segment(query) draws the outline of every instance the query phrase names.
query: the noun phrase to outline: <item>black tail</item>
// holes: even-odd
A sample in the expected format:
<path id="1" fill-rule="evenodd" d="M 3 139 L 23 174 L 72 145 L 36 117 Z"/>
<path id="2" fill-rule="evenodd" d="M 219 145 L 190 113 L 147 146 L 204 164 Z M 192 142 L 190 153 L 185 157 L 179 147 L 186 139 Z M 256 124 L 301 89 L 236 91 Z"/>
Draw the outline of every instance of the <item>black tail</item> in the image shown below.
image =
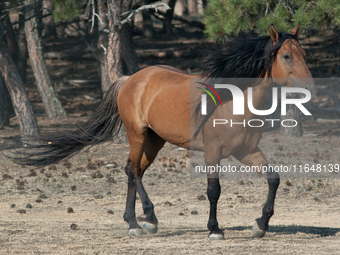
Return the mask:
<path id="1" fill-rule="evenodd" d="M 92 146 L 106 141 L 112 138 L 118 134 L 122 124 L 117 105 L 117 99 L 120 89 L 128 77 L 123 77 L 115 82 L 108 91 L 103 101 L 99 107 L 83 126 L 72 132 L 64 132 L 54 136 L 36 137 L 32 137 L 33 140 L 38 142 L 38 145 L 28 144 L 25 145 L 20 152 L 17 152 L 17 156 L 12 158 L 15 163 L 22 165 L 34 166 L 39 167 L 46 166 L 60 161 L 77 153 L 83 148 L 87 146 Z"/>

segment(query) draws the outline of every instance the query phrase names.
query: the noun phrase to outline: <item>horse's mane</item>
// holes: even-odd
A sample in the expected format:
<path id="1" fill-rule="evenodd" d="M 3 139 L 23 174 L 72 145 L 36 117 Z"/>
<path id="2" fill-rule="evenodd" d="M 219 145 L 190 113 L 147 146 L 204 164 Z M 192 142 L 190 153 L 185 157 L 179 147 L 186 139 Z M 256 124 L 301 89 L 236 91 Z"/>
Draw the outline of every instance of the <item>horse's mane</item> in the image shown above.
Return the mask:
<path id="1" fill-rule="evenodd" d="M 283 43 L 287 39 L 291 38 L 297 40 L 296 36 L 288 33 L 279 32 L 279 39 L 273 48 L 271 37 L 267 36 L 256 37 L 253 35 L 242 35 L 230 39 L 222 45 L 219 45 L 218 49 L 210 52 L 204 62 L 204 77 L 215 78 L 263 78 L 267 74 L 269 78 L 271 75 L 271 65 Z"/>
<path id="2" fill-rule="evenodd" d="M 228 39 L 223 45 L 219 45 L 215 50 L 209 52 L 203 64 L 203 70 L 202 81 L 209 84 L 210 79 L 235 78 L 235 85 L 239 87 L 243 92 L 250 84 L 246 82 L 242 82 L 242 78 L 258 78 L 271 77 L 271 70 L 273 61 L 275 60 L 278 52 L 286 39 L 293 39 L 298 41 L 297 36 L 284 32 L 279 32 L 279 37 L 275 46 L 270 36 L 263 36 L 257 37 L 253 35 L 242 35 Z M 217 107 L 209 96 L 207 102 L 207 115 L 200 116 L 200 124 L 194 135 L 195 138 L 206 122 L 211 116 Z M 232 99 L 230 91 L 225 89 L 216 89 L 222 100 L 222 103 L 228 102 Z M 199 100 L 194 109 L 196 118 L 198 117 L 201 110 L 201 101 Z"/>

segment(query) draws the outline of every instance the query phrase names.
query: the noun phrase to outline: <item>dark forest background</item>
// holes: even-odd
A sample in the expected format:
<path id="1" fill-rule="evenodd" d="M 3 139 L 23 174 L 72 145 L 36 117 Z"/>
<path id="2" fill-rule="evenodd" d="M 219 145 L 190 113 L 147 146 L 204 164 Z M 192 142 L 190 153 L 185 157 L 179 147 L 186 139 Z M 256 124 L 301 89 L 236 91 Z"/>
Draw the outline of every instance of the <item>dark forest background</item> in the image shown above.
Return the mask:
<path id="1" fill-rule="evenodd" d="M 216 43 L 236 34 L 249 32 L 264 33 L 263 26 L 272 22 L 279 22 L 278 17 L 282 17 L 287 31 L 300 21 L 304 26 L 300 42 L 307 53 L 306 62 L 314 77 L 338 77 L 340 73 L 340 41 L 337 11 L 331 12 L 327 6 L 320 13 L 320 7 L 313 6 L 314 1 L 290 1 L 292 6 L 285 5 L 285 1 L 269 1 L 270 5 L 240 5 L 231 1 L 171 0 L 163 2 L 155 2 L 147 0 L 114 1 L 96 0 L 84 1 L 52 0 L 5 1 L 0 3 L 0 73 L 0 129 L 8 130 L 21 128 L 21 135 L 39 136 L 41 127 L 50 127 L 76 123 L 90 114 L 97 108 L 106 92 L 113 82 L 123 75 L 130 75 L 149 65 L 164 64 L 174 66 L 189 73 L 200 73 L 202 69 L 202 62 L 207 50 L 211 50 Z M 330 118 L 339 118 L 339 87 L 332 85 L 321 89 L 321 93 L 315 103 L 318 108 L 317 117 Z M 311 15 L 307 12 L 303 15 L 299 13 L 300 8 L 307 8 L 304 2 L 309 4 L 310 11 L 319 10 L 312 15 L 320 15 L 320 18 L 309 23 L 304 21 Z M 237 23 L 226 23 L 229 14 L 229 20 L 237 14 Z"/>

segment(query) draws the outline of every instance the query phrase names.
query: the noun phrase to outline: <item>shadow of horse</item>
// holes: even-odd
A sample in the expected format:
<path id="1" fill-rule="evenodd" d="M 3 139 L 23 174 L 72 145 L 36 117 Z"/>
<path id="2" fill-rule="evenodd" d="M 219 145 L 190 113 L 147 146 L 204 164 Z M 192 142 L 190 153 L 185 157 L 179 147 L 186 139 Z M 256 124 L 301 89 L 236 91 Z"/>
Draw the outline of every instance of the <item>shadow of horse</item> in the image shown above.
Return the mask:
<path id="1" fill-rule="evenodd" d="M 288 235 L 292 234 L 296 234 L 299 232 L 307 234 L 313 234 L 318 235 L 321 237 L 334 236 L 337 234 L 336 233 L 340 232 L 340 228 L 319 227 L 293 225 L 283 226 L 277 225 L 279 226 L 273 226 L 271 225 L 268 230 L 269 233 L 277 233 L 288 234 Z M 225 228 L 223 229 L 229 231 L 233 231 L 235 230 L 240 231 L 247 230 L 247 229 L 251 230 L 251 226 L 245 227 L 247 226 L 237 226 L 235 227 Z"/>
<path id="2" fill-rule="evenodd" d="M 276 233 L 277 235 L 282 234 L 288 235 L 297 234 L 298 232 L 307 234 L 311 234 L 318 235 L 321 237 L 335 236 L 339 231 L 340 233 L 340 228 L 319 227 L 307 226 L 291 225 L 285 226 L 280 225 L 276 226 L 270 226 L 268 230 L 269 233 Z M 186 228 L 184 229 L 172 231 L 170 228 L 169 230 L 158 235 L 163 237 L 178 236 L 186 235 L 189 233 L 208 233 L 208 231 L 203 229 L 198 229 L 194 230 L 190 228 Z M 236 226 L 232 227 L 222 228 L 222 230 L 227 232 L 230 231 L 240 231 L 249 230 L 251 234 L 251 226 Z M 228 237 L 227 235 L 226 239 L 235 239 L 235 237 Z M 254 239 L 250 234 L 248 238 Z"/>

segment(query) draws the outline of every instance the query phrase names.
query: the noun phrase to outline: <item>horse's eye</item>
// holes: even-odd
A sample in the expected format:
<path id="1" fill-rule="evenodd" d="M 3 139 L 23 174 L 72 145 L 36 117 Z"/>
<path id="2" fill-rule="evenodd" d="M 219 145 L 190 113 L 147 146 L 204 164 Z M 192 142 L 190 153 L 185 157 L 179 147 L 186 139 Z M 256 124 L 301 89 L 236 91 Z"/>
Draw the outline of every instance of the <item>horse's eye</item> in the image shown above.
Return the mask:
<path id="1" fill-rule="evenodd" d="M 291 57 L 287 54 L 284 54 L 283 56 L 285 60 L 286 58 L 286 60 L 290 58 Z"/>

